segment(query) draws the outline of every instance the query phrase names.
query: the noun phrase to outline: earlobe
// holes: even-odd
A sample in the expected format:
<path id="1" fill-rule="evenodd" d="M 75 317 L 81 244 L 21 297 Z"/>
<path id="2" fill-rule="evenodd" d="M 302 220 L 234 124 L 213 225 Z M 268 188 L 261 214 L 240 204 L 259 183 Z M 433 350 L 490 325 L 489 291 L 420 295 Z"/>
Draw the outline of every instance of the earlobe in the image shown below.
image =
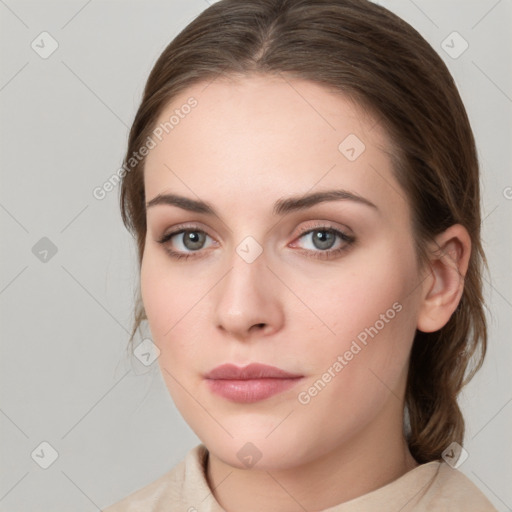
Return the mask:
<path id="1" fill-rule="evenodd" d="M 429 263 L 429 276 L 424 282 L 423 294 L 418 316 L 417 329 L 424 332 L 433 332 L 442 328 L 449 320 L 459 303 L 463 292 L 465 275 L 468 267 L 471 249 L 471 239 L 466 229 L 461 224 L 455 224 L 436 237 L 429 247 L 430 258 Z"/>

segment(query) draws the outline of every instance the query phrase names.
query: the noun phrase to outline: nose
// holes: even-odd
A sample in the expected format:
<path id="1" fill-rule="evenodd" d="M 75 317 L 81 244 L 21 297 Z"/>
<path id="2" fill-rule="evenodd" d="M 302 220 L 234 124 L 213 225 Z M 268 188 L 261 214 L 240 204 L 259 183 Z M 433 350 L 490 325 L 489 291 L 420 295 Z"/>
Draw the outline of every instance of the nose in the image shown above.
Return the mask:
<path id="1" fill-rule="evenodd" d="M 217 286 L 213 295 L 216 327 L 226 334 L 241 341 L 247 341 L 269 335 L 281 329 L 284 322 L 284 310 L 282 301 L 283 287 L 267 265 L 266 259 L 263 252 L 255 261 L 247 262 L 236 253 L 230 261 L 231 267 L 225 276 Z"/>

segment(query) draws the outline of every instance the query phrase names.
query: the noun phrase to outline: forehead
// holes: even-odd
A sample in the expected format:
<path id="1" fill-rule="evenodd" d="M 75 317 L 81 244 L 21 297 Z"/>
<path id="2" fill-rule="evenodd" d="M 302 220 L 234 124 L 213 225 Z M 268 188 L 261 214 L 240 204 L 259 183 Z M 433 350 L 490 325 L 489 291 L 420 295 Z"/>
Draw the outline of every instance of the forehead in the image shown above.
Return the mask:
<path id="1" fill-rule="evenodd" d="M 390 145 L 385 132 L 370 114 L 347 97 L 310 81 L 263 75 L 255 75 L 234 79 L 225 77 L 191 86 L 173 99 L 162 112 L 156 124 L 159 136 L 152 136 L 156 144 L 147 157 L 145 168 L 146 197 L 150 199 L 160 193 L 172 191 L 191 196 L 191 193 L 214 202 L 214 196 L 229 197 L 236 193 L 242 206 L 268 198 L 292 195 L 341 186 L 367 197 L 374 202 L 382 201 L 385 193 L 389 204 L 403 199 L 403 194 L 397 194 L 398 185 L 395 181 L 388 152 Z"/>

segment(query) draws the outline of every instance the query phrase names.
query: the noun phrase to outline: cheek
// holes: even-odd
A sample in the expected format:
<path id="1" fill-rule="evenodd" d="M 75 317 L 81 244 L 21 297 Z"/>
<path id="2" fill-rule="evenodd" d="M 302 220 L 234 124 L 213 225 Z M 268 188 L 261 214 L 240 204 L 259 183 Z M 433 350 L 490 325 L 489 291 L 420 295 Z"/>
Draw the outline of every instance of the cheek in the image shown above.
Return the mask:
<path id="1" fill-rule="evenodd" d="M 188 305 L 192 298 L 193 292 L 190 288 L 190 282 L 188 286 L 181 286 L 179 275 L 174 271 L 170 271 L 170 267 L 156 251 L 150 249 L 145 251 L 141 267 L 140 278 L 141 295 L 153 339 L 161 351 L 165 351 L 167 347 L 165 340 L 171 337 L 179 324 L 180 319 L 186 316 Z"/>
<path id="2" fill-rule="evenodd" d="M 345 275 L 334 281 L 322 294 L 326 299 L 317 298 L 316 307 L 331 319 L 329 326 L 335 334 L 327 332 L 322 338 L 322 350 L 311 349 L 311 345 L 304 345 L 309 373 L 307 381 L 298 391 L 297 399 L 305 420 L 312 415 L 323 419 L 323 424 L 332 436 L 339 436 L 343 432 L 356 432 L 361 425 L 375 417 L 388 401 L 395 402 L 393 395 L 400 397 L 405 380 L 410 350 L 415 331 L 415 306 L 409 283 L 413 282 L 414 270 L 398 262 L 393 265 L 388 261 L 382 261 L 382 268 L 365 267 L 365 272 Z M 396 406 L 400 407 L 400 401 L 396 400 Z"/>
<path id="3" fill-rule="evenodd" d="M 343 292 L 328 291 L 332 301 L 329 306 L 332 319 L 332 330 L 346 339 L 358 338 L 364 343 L 365 335 L 369 337 L 369 331 L 375 334 L 375 328 L 379 333 L 388 332 L 402 322 L 404 305 L 408 301 L 406 284 L 401 276 L 392 276 L 393 272 L 388 268 L 387 272 L 378 272 L 366 271 L 364 276 L 351 276 L 344 280 L 344 288 Z"/>
<path id="4" fill-rule="evenodd" d="M 141 294 L 144 307 L 153 336 L 157 342 L 162 338 L 164 334 L 172 325 L 169 316 L 169 305 L 172 309 L 175 304 L 172 304 L 173 296 L 168 294 L 167 278 L 163 267 L 159 261 L 152 255 L 151 250 L 146 249 L 141 266 L 140 279 Z"/>
<path id="5" fill-rule="evenodd" d="M 360 325 L 361 329 L 368 327 L 376 322 L 382 314 L 392 307 L 395 302 L 402 304 L 409 301 L 417 284 L 418 277 L 412 243 L 405 245 L 397 240 L 381 240 L 375 250 L 361 255 L 347 279 L 347 286 L 351 290 L 347 293 L 338 293 L 343 296 L 344 304 L 349 314 L 361 319 L 364 325 Z"/>
<path id="6" fill-rule="evenodd" d="M 196 289 L 195 284 L 197 280 L 191 278 L 187 270 L 179 265 L 171 265 L 165 253 L 157 248 L 149 247 L 145 251 L 141 266 L 140 277 L 141 294 L 144 306 L 153 335 L 159 341 L 170 335 L 181 318 L 183 319 L 194 303 L 194 298 L 200 295 L 201 290 Z"/>
<path id="7" fill-rule="evenodd" d="M 337 274 L 333 274 L 328 285 L 322 287 L 314 294 L 309 293 L 308 299 L 312 309 L 318 314 L 329 328 L 325 333 L 322 351 L 308 350 L 310 370 L 317 374 L 324 368 L 328 368 L 336 361 L 338 356 L 345 354 L 350 366 L 364 366 L 367 373 L 369 368 L 376 368 L 388 378 L 400 372 L 406 362 L 415 331 L 416 321 L 415 288 L 418 277 L 413 250 L 396 251 L 390 246 L 367 256 L 361 254 Z M 352 363 L 359 360 L 359 364 Z"/>
<path id="8" fill-rule="evenodd" d="M 205 294 L 205 280 L 191 277 L 188 270 L 178 265 L 170 265 L 166 255 L 156 250 L 148 249 L 144 254 L 141 269 L 141 294 L 153 341 L 160 350 L 159 364 L 170 388 L 174 387 L 174 382 L 170 375 L 178 377 L 182 374 L 184 369 L 192 367 L 190 361 L 200 361 L 201 349 L 201 327 L 203 327 L 197 317 L 201 312 L 202 300 Z"/>

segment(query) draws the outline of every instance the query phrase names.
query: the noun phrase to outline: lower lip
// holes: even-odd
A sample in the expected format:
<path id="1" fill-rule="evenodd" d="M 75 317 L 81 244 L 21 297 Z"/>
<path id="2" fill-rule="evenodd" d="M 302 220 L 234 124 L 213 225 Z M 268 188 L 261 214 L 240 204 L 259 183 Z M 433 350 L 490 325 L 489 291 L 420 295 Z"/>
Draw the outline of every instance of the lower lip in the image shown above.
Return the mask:
<path id="1" fill-rule="evenodd" d="M 207 379 L 208 384 L 212 392 L 221 396 L 231 401 L 241 403 L 251 403 L 263 400 L 285 391 L 289 389 L 302 379 L 302 377 L 288 379 L 274 378 L 239 380 Z"/>

